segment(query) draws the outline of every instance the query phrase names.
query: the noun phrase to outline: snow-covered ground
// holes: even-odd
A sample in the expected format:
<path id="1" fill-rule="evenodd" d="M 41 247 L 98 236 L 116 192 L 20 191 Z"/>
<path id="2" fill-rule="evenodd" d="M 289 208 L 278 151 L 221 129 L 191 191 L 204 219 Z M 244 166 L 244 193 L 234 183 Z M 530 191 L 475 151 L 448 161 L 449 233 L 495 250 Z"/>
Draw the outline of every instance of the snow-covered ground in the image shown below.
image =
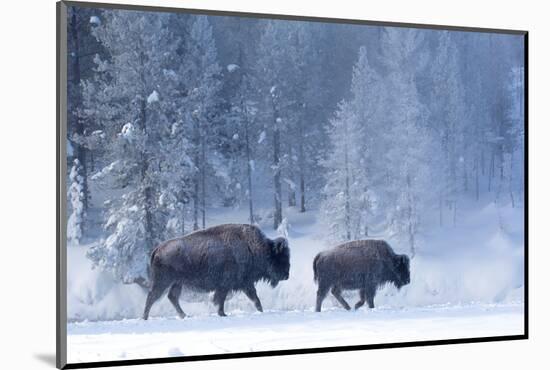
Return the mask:
<path id="1" fill-rule="evenodd" d="M 240 292 L 229 297 L 225 306 L 229 317 L 219 318 L 209 295 L 183 293 L 181 306 L 190 317 L 182 320 L 176 318 L 174 309 L 164 296 L 152 308 L 150 322 L 140 320 L 147 292 L 137 286 L 119 284 L 107 273 L 92 269 L 85 253 L 88 246 L 68 247 L 68 362 L 99 361 L 159 357 L 365 344 L 523 334 L 523 301 L 524 295 L 523 212 L 523 208 L 499 207 L 489 201 L 482 207 L 473 203 L 472 210 L 464 209 L 458 226 L 447 225 L 422 232 L 416 257 L 411 262 L 411 283 L 399 291 L 392 286 L 386 286 L 379 290 L 375 298 L 376 310 L 362 309 L 356 312 L 345 312 L 330 294 L 324 302 L 322 314 L 313 312 L 316 290 L 312 270 L 313 257 L 320 251 L 330 247 L 315 211 L 300 213 L 288 208 L 284 214 L 288 219 L 288 236 L 291 253 L 290 279 L 281 283 L 274 289 L 264 283 L 258 283 L 257 289 L 266 313 L 258 313 L 251 302 Z M 208 225 L 229 222 L 246 222 L 246 211 L 241 210 L 209 212 Z M 406 244 L 385 235 L 377 236 L 388 240 L 397 253 L 408 253 Z M 271 238 L 278 233 L 270 229 L 271 219 L 265 216 L 260 225 Z M 344 296 L 351 305 L 358 300 L 357 292 L 345 292 Z"/>
<path id="2" fill-rule="evenodd" d="M 153 357 L 158 358 L 166 357 L 308 348 L 429 340 L 479 337 L 523 334 L 523 304 L 504 304 L 497 305 L 453 306 L 436 306 L 396 309 L 383 308 L 370 310 L 364 308 L 357 311 L 347 311 L 335 308 L 319 313 L 308 311 L 274 311 L 261 313 L 233 313 L 224 318 L 211 315 L 189 317 L 182 320 L 175 317 L 165 318 L 153 318 L 148 321 L 133 319 L 118 321 L 69 323 L 68 328 L 68 362 L 107 361 Z"/>

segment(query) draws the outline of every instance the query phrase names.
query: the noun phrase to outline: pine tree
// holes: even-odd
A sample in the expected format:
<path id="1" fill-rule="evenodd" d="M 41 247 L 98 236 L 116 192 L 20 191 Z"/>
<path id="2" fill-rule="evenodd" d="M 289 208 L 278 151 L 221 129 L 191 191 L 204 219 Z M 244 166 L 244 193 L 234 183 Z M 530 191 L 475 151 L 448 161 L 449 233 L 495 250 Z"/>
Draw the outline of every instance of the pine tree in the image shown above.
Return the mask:
<path id="1" fill-rule="evenodd" d="M 114 11 L 107 14 L 101 26 L 96 28 L 95 35 L 110 54 L 110 58 L 105 61 L 97 59 L 97 69 L 100 75 L 96 81 L 87 85 L 87 100 L 92 102 L 87 112 L 91 120 L 99 121 L 105 128 L 109 155 L 107 165 L 95 175 L 94 179 L 112 188 L 111 197 L 106 202 L 105 224 L 106 238 L 89 250 L 88 255 L 95 264 L 112 271 L 118 279 L 126 283 L 144 283 L 147 279 L 147 263 L 150 250 L 166 236 L 168 219 L 172 219 L 170 214 L 179 208 L 166 203 L 170 198 L 164 193 L 161 172 L 174 158 L 161 156 L 163 145 L 171 133 L 170 112 L 174 105 L 165 98 L 171 95 L 176 84 L 171 81 L 173 77 L 166 69 L 170 64 L 170 59 L 178 45 L 172 38 L 163 24 L 167 16 L 163 14 L 121 11 Z"/>
<path id="2" fill-rule="evenodd" d="M 289 22 L 268 21 L 262 34 L 259 47 L 259 58 L 256 69 L 256 74 L 258 86 L 262 93 L 266 115 L 269 117 L 272 154 L 273 189 L 274 209 L 274 229 L 277 229 L 283 218 L 282 205 L 282 157 L 281 132 L 285 126 L 283 118 L 288 112 L 288 108 L 291 104 L 289 92 L 291 81 L 285 78 L 288 72 L 292 68 L 291 57 L 289 53 Z"/>
<path id="3" fill-rule="evenodd" d="M 362 147 L 359 138 L 362 132 L 362 126 L 358 120 L 352 106 L 346 102 L 342 102 L 334 118 L 330 123 L 329 134 L 331 141 L 332 147 L 327 160 L 322 162 L 326 169 L 326 184 L 323 190 L 325 199 L 321 207 L 321 212 L 329 231 L 331 238 L 337 240 L 351 240 L 360 237 L 359 219 L 360 212 L 357 212 L 357 205 L 364 203 L 356 198 L 365 194 L 359 181 L 364 180 L 361 171 L 360 152 Z"/>
<path id="4" fill-rule="evenodd" d="M 198 214 L 200 209 L 201 217 L 201 226 L 205 229 L 206 221 L 206 190 L 208 165 L 206 154 L 208 150 L 210 131 L 215 115 L 214 108 L 216 104 L 217 94 L 221 86 L 219 79 L 220 68 L 217 62 L 217 54 L 211 27 L 206 16 L 197 16 L 191 27 L 187 48 L 187 57 L 191 59 L 188 73 L 190 92 L 187 104 L 190 108 L 193 125 L 195 153 L 194 160 L 196 167 L 194 194 L 194 229 L 198 229 Z"/>
<path id="5" fill-rule="evenodd" d="M 228 153 L 229 155 L 227 161 L 231 179 L 235 185 L 233 195 L 236 198 L 240 198 L 243 189 L 249 212 L 248 220 L 252 225 L 255 221 L 254 211 L 253 184 L 253 178 L 255 170 L 255 159 L 254 150 L 257 144 L 258 130 L 258 122 L 256 118 L 257 112 L 257 107 L 256 97 L 253 90 L 253 77 L 249 68 L 240 67 L 229 72 L 236 81 L 234 87 L 234 91 L 228 103 L 230 107 L 226 120 L 226 127 L 230 130 L 226 136 L 231 137 Z M 239 59 L 239 66 L 244 63 L 244 57 L 241 52 Z M 244 190 L 242 184 L 246 184 Z"/>
<path id="6" fill-rule="evenodd" d="M 441 151 L 444 159 L 443 166 L 443 179 L 442 186 L 439 190 L 439 200 L 440 224 L 443 224 L 444 203 L 451 211 L 454 226 L 457 221 L 457 207 L 460 190 L 467 187 L 466 165 L 469 161 L 469 143 L 464 136 L 466 128 L 466 112 L 464 92 L 458 63 L 459 59 L 457 45 L 452 39 L 449 31 L 442 31 L 438 38 L 438 47 L 435 52 L 435 57 L 431 65 L 431 70 L 433 81 L 433 90 L 430 101 L 431 125 L 437 132 L 440 139 Z M 459 173 L 462 172 L 462 186 L 460 186 Z"/>
<path id="7" fill-rule="evenodd" d="M 93 56 L 104 51 L 89 31 L 100 23 L 101 12 L 97 9 L 68 7 L 67 24 L 68 67 L 67 95 L 68 113 L 67 132 L 68 146 L 71 150 L 68 156 L 71 160 L 68 167 L 70 167 L 73 159 L 78 159 L 80 168 L 81 183 L 83 195 L 82 203 L 83 213 L 87 212 L 90 195 L 88 187 L 88 172 L 93 169 L 93 159 L 90 147 L 84 137 L 86 129 L 90 129 L 82 114 L 83 104 L 83 82 L 93 74 Z M 85 223 L 85 219 L 81 228 L 84 229 Z"/>
<path id="8" fill-rule="evenodd" d="M 321 209 L 323 216 L 333 238 L 337 240 L 349 240 L 369 236 L 369 218 L 372 214 L 372 198 L 375 193 L 373 176 L 380 151 L 376 143 L 377 139 L 376 132 L 379 127 L 380 87 L 378 77 L 370 66 L 365 47 L 361 47 L 359 51 L 359 58 L 353 69 L 351 92 L 352 96 L 350 100 L 341 103 L 335 117 L 330 123 L 329 133 L 332 149 L 326 159 L 322 163 L 327 170 L 326 185 L 323 190 L 324 198 Z"/>
<path id="9" fill-rule="evenodd" d="M 423 38 L 421 31 L 409 29 L 386 28 L 382 38 L 383 54 L 387 74 L 385 79 L 386 91 L 384 98 L 386 131 L 381 135 L 387 149 L 384 164 L 388 167 L 385 191 L 386 204 L 390 205 L 386 210 L 389 217 L 390 229 L 397 237 L 406 240 L 412 257 L 416 254 L 417 236 L 421 227 L 421 217 L 428 205 L 429 207 L 432 182 L 430 168 L 430 162 L 435 152 L 429 132 L 425 129 L 426 109 L 420 102 L 415 77 L 426 62 L 427 56 L 422 50 Z"/>
<path id="10" fill-rule="evenodd" d="M 82 174 L 83 169 L 78 159 L 74 159 L 69 176 L 69 187 L 67 193 L 67 197 L 70 208 L 70 214 L 67 223 L 67 239 L 69 245 L 78 245 L 82 239 L 83 231 L 83 224 L 85 219 L 86 211 L 84 206 L 85 202 L 84 181 Z"/>
<path id="11" fill-rule="evenodd" d="M 505 140 L 507 148 L 507 156 L 508 164 L 505 170 L 508 183 L 508 191 L 512 207 L 515 207 L 517 203 L 523 201 L 523 180 L 525 175 L 523 166 L 525 159 L 524 155 L 525 149 L 525 136 L 524 119 L 525 111 L 523 95 L 524 91 L 524 67 L 515 67 L 510 70 L 508 77 L 508 82 L 506 92 L 506 121 Z"/>
<path id="12" fill-rule="evenodd" d="M 295 188 L 299 187 L 300 196 L 299 207 L 299 212 L 306 212 L 306 184 L 306 179 L 311 180 L 311 169 L 315 164 L 319 148 L 315 145 L 315 141 L 319 136 L 319 128 L 322 128 L 319 112 L 323 95 L 322 89 L 320 85 L 321 79 L 318 46 L 313 34 L 316 30 L 314 23 L 296 22 L 294 26 L 294 61 L 294 76 L 289 77 L 295 82 L 295 112 L 293 121 L 294 125 L 292 132 L 296 149 L 294 155 L 290 152 L 290 157 L 293 162 L 292 167 L 297 173 L 298 187 L 292 181 L 289 185 L 291 189 L 291 199 L 295 197 Z"/>

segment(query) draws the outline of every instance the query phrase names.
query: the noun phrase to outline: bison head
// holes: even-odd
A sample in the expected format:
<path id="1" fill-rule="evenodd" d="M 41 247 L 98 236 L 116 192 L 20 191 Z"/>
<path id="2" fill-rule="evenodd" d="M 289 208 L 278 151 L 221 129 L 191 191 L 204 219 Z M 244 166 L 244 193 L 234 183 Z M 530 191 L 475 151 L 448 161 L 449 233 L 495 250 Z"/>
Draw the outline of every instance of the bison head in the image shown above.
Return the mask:
<path id="1" fill-rule="evenodd" d="M 394 268 L 395 276 L 393 282 L 399 290 L 401 287 L 410 283 L 410 268 L 409 257 L 406 255 L 397 255 L 394 259 Z"/>
<path id="2" fill-rule="evenodd" d="M 271 241 L 270 258 L 270 262 L 268 265 L 268 279 L 273 288 L 282 280 L 286 280 L 289 278 L 290 260 L 290 251 L 287 240 L 283 237 L 279 237 Z"/>

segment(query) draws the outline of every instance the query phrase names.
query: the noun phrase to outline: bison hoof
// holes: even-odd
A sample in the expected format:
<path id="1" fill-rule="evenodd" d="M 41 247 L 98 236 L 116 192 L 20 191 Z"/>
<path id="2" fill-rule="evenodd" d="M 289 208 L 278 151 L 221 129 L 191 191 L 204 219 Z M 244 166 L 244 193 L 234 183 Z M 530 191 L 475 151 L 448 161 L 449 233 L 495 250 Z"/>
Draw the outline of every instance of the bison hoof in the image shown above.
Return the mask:
<path id="1" fill-rule="evenodd" d="M 227 315 L 226 316 L 225 312 L 218 312 L 218 315 L 221 317 L 226 317 Z"/>
<path id="2" fill-rule="evenodd" d="M 180 315 L 179 313 L 179 318 L 182 319 L 183 319 L 187 316 L 186 315 L 185 313 L 181 313 Z"/>

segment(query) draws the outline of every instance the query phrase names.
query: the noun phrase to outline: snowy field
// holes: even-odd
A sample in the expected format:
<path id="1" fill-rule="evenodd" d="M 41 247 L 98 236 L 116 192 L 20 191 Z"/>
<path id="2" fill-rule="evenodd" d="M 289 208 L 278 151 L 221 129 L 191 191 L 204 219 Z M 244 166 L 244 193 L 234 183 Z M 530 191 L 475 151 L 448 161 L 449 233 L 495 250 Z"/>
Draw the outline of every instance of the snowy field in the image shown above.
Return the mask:
<path id="1" fill-rule="evenodd" d="M 236 17 L 172 16 L 165 13 L 69 7 L 68 54 L 74 57 L 68 68 L 67 181 L 67 291 L 68 359 L 73 362 L 240 352 L 522 334 L 525 290 L 524 169 L 524 40 L 521 36 L 390 27 L 370 27 L 262 20 L 247 23 Z M 286 237 L 290 254 L 289 278 L 274 287 L 259 281 L 255 287 L 265 313 L 259 313 L 243 292 L 231 292 L 224 305 L 228 318 L 217 317 L 212 292 L 192 292 L 184 285 L 180 303 L 188 318 L 181 321 L 165 295 L 153 304 L 149 321 L 141 321 L 146 300 L 150 253 L 157 243 L 214 225 L 250 222 L 258 226 L 268 238 Z M 374 311 L 345 312 L 331 294 L 324 300 L 321 314 L 313 312 L 317 290 L 312 267 L 315 255 L 348 240 L 384 239 L 396 253 L 410 257 L 410 283 L 399 290 L 389 283 L 377 288 Z M 214 279 L 227 276 L 212 265 L 216 257 L 194 251 Z M 238 265 L 224 264 L 224 272 L 233 266 L 248 277 L 248 260 L 234 252 Z M 277 248 L 266 251 L 267 271 L 277 270 Z M 344 291 L 343 296 L 352 306 L 358 301 L 358 292 Z M 337 265 L 343 271 L 349 271 L 348 262 Z"/>
<path id="2" fill-rule="evenodd" d="M 266 311 L 262 314 L 255 311 L 253 304 L 241 293 L 235 293 L 226 300 L 226 318 L 218 317 L 210 295 L 184 293 L 181 300 L 182 307 L 189 317 L 180 321 L 165 296 L 153 306 L 150 321 L 140 320 L 146 293 L 139 286 L 116 283 L 107 273 L 92 269 L 89 261 L 85 256 L 86 247 L 69 247 L 68 252 L 68 362 L 104 361 L 156 357 L 181 356 L 381 343 L 523 334 L 523 228 L 522 209 L 498 208 L 490 204 L 483 209 L 467 215 L 461 228 L 442 228 L 424 236 L 424 243 L 411 263 L 411 283 L 398 291 L 394 286 L 385 286 L 378 291 L 375 300 L 376 309 L 346 312 L 330 294 L 324 302 L 322 314 L 313 312 L 316 290 L 311 265 L 314 255 L 331 245 L 321 239 L 322 228 L 314 212 L 304 214 L 287 212 L 289 222 L 288 235 L 291 252 L 290 280 L 282 282 L 274 289 L 264 283 L 257 284 L 258 294 Z M 212 212 L 208 224 L 219 224 L 228 219 L 239 221 L 247 215 L 234 211 L 230 215 Z M 345 292 L 344 297 L 353 305 L 358 299 L 357 292 Z M 390 242 L 397 251 L 406 252 L 398 241 Z M 264 227 L 270 237 L 277 233 Z"/>
<path id="3" fill-rule="evenodd" d="M 274 311 L 263 313 L 231 313 L 225 319 L 214 315 L 190 317 L 183 320 L 176 318 L 153 318 L 148 322 L 138 319 L 104 322 L 88 322 L 72 323 L 68 325 L 68 362 L 105 361 L 157 357 L 183 356 L 307 348 L 429 340 L 479 337 L 523 334 L 523 304 L 504 304 L 500 305 L 442 306 L 395 309 L 383 308 L 371 310 L 363 309 L 348 312 L 341 309 L 332 309 L 321 313 L 292 311 L 288 312 Z"/>

